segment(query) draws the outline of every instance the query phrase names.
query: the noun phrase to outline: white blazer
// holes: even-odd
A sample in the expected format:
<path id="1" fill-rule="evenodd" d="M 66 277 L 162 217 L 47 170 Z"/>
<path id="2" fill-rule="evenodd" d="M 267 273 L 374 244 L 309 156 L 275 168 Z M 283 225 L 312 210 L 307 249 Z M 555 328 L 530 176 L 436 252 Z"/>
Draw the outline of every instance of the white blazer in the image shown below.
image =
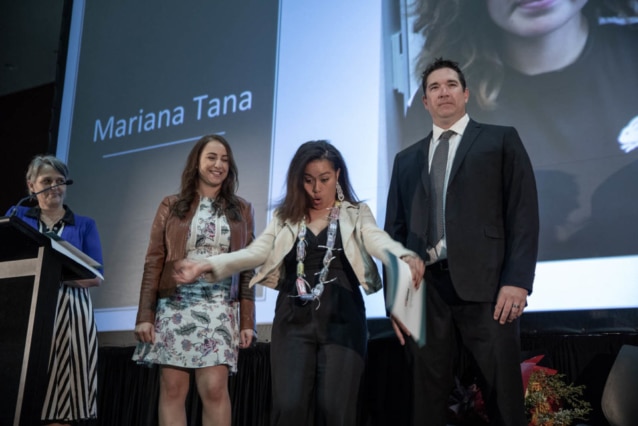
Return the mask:
<path id="1" fill-rule="evenodd" d="M 348 202 L 343 202 L 340 207 L 339 226 L 344 252 L 361 285 L 368 295 L 382 289 L 382 282 L 376 265 L 371 258 L 372 255 L 384 263 L 388 262 L 387 251 L 398 257 L 409 255 L 417 257 L 416 253 L 404 248 L 402 244 L 395 241 L 383 230 L 377 226 L 375 219 L 369 207 L 364 203 L 354 205 Z M 261 267 L 250 283 L 250 287 L 258 283 L 274 289 L 285 275 L 283 261 L 285 256 L 289 253 L 296 241 L 299 229 L 299 223 L 281 222 L 275 215 L 262 234 L 244 249 L 207 258 L 212 267 L 215 280 L 220 280 L 240 271 Z"/>

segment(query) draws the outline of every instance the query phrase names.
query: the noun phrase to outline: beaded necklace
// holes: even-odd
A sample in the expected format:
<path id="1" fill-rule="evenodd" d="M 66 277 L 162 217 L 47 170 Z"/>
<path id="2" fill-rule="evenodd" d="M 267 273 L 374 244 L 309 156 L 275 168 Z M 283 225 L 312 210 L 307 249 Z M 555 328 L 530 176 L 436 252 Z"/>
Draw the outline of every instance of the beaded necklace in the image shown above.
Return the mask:
<path id="1" fill-rule="evenodd" d="M 335 280 L 335 278 L 328 280 L 329 265 L 334 258 L 333 254 L 334 246 L 338 224 L 340 202 L 336 201 L 334 206 L 330 209 L 327 241 L 325 246 L 321 245 L 318 247 L 326 248 L 326 252 L 323 258 L 323 266 L 320 272 L 317 273 L 318 277 L 318 282 L 313 288 L 305 278 L 305 271 L 304 262 L 306 255 L 306 243 L 305 239 L 307 230 L 305 217 L 302 219 L 298 233 L 297 254 L 296 258 L 297 262 L 297 272 L 296 284 L 299 297 L 305 301 L 318 301 L 324 290 L 325 284 Z"/>

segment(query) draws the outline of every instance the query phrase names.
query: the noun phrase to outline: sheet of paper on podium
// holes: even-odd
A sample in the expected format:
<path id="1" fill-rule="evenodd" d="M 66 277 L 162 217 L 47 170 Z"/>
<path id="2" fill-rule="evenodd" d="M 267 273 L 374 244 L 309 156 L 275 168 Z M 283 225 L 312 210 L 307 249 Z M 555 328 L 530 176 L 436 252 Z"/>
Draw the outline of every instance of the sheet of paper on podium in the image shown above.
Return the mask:
<path id="1" fill-rule="evenodd" d="M 397 257 L 388 252 L 389 261 L 386 266 L 387 270 L 386 279 L 386 308 L 395 318 L 402 322 L 410 333 L 415 342 L 420 346 L 424 346 L 426 341 L 425 328 L 425 282 L 422 281 L 418 290 L 413 286 L 411 272 L 408 264 Z"/>

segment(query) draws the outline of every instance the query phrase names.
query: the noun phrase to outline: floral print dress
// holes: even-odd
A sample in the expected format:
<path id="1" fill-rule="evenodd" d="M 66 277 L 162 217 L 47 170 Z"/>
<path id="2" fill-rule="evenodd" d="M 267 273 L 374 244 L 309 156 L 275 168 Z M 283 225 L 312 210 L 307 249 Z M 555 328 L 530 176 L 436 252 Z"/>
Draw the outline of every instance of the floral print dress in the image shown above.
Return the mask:
<path id="1" fill-rule="evenodd" d="M 206 281 L 205 277 L 200 277 L 196 283 L 178 286 L 174 295 L 158 300 L 155 323 L 155 344 L 139 343 L 132 359 L 143 364 L 156 364 L 187 368 L 199 368 L 220 365 L 227 365 L 231 373 L 236 373 L 239 342 L 239 302 L 230 299 L 231 278 L 215 283 Z M 187 244 L 187 257 L 193 259 L 204 258 L 229 251 L 230 237 L 230 227 L 224 215 L 215 208 L 213 200 L 202 196 L 196 213 L 193 218 Z"/>

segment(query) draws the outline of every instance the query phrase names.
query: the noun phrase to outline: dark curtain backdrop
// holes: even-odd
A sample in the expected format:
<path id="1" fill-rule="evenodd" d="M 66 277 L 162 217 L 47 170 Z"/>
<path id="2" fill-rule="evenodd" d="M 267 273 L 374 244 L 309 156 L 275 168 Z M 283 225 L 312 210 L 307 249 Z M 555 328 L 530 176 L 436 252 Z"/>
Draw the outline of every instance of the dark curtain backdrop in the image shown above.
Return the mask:
<path id="1" fill-rule="evenodd" d="M 523 334 L 522 339 L 522 359 L 540 354 L 546 355 L 541 365 L 554 368 L 565 375 L 566 381 L 586 385 L 584 398 L 592 404 L 593 412 L 587 424 L 598 426 L 607 425 L 600 408 L 600 401 L 605 381 L 617 354 L 623 344 L 638 345 L 638 333 L 620 332 L 593 334 Z M 157 425 L 158 369 L 138 366 L 130 360 L 134 347 L 103 346 L 99 350 L 99 420 L 93 424 L 109 426 L 140 426 Z M 360 403 L 361 426 L 409 425 L 410 378 L 407 355 L 395 338 L 386 332 L 369 340 L 367 366 L 363 382 Z M 271 400 L 269 357 L 269 343 L 259 342 L 255 347 L 240 351 L 238 374 L 230 378 L 229 386 L 233 412 L 233 426 L 268 426 Z M 201 426 L 201 406 L 193 385 L 187 403 L 189 418 L 189 426 Z M 459 377 L 471 377 L 472 365 L 468 358 L 459 360 Z"/>
<path id="2" fill-rule="evenodd" d="M 55 87 L 52 83 L 0 97 L 0 157 L 3 161 L 0 171 L 0 179 L 4 184 L 0 196 L 0 216 L 27 194 L 26 180 L 25 175 L 28 164 L 35 155 L 53 152 L 49 142 L 52 104 L 55 94 Z"/>

